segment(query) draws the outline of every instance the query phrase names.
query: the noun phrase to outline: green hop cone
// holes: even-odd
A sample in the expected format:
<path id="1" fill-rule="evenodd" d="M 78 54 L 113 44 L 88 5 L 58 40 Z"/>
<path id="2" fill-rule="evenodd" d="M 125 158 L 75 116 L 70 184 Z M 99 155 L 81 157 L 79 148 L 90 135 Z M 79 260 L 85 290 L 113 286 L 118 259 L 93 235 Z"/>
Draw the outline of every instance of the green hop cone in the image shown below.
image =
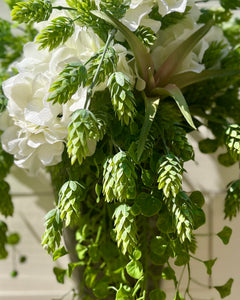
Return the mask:
<path id="1" fill-rule="evenodd" d="M 228 187 L 227 195 L 226 195 L 224 208 L 225 218 L 229 218 L 231 220 L 234 216 L 235 218 L 237 214 L 240 210 L 240 180 L 235 180 L 237 181 L 232 182 Z"/>
<path id="2" fill-rule="evenodd" d="M 138 240 L 137 239 L 137 229 L 134 217 L 131 213 L 131 207 L 125 204 L 120 204 L 115 210 L 113 216 L 115 220 L 114 223 L 114 230 L 116 234 L 116 239 L 118 247 L 120 247 L 122 252 L 124 255 L 128 252 L 131 256 L 132 255 L 134 250 L 137 249 Z"/>
<path id="3" fill-rule="evenodd" d="M 95 85 L 105 81 L 109 74 L 113 73 L 113 72 L 116 67 L 117 62 L 118 58 L 115 51 L 112 47 L 108 47 L 105 53 L 105 48 L 100 49 L 96 55 L 91 59 L 89 63 L 87 84 L 85 85 L 90 85 L 94 82 Z"/>
<path id="4" fill-rule="evenodd" d="M 95 147 L 95 143 L 101 139 L 102 139 L 105 131 L 105 127 L 102 121 L 96 118 L 92 112 L 82 109 L 78 109 L 80 110 L 75 111 L 72 116 L 72 120 L 69 125 L 69 131 L 67 147 L 67 152 L 71 158 L 71 162 L 73 165 L 77 159 L 80 165 L 86 157 L 91 154 L 91 147 Z"/>
<path id="5" fill-rule="evenodd" d="M 117 19 L 121 19 L 125 14 L 127 9 L 129 8 L 130 2 L 129 0 L 101 0 L 100 3 L 100 9 L 103 11 L 112 15 Z"/>
<path id="6" fill-rule="evenodd" d="M 143 26 L 139 26 L 135 33 L 140 40 L 147 46 L 152 46 L 157 38 L 154 32 L 151 28 Z"/>
<path id="7" fill-rule="evenodd" d="M 77 91 L 80 85 L 84 85 L 86 84 L 87 72 L 85 66 L 84 66 L 80 63 L 70 63 L 66 65 L 66 66 L 63 70 L 59 75 L 57 79 L 51 86 L 49 91 L 52 92 L 48 98 L 48 101 L 53 101 L 53 103 L 57 103 L 57 102 L 61 104 L 66 103 Z"/>
<path id="8" fill-rule="evenodd" d="M 179 238 L 182 243 L 183 243 L 187 238 L 190 242 L 192 237 L 192 232 L 194 225 L 193 212 L 193 208 L 191 203 L 191 199 L 183 192 L 181 192 L 176 196 L 177 197 L 172 199 L 170 205 L 169 203 L 169 208 L 174 217 L 176 226 L 177 233 L 179 237 Z"/>
<path id="9" fill-rule="evenodd" d="M 13 8 L 13 9 L 11 13 L 12 19 L 13 21 L 17 21 L 19 23 L 40 22 L 48 19 L 52 11 L 52 5 L 50 1 L 46 0 L 30 0 L 26 2 L 18 2 Z"/>
<path id="10" fill-rule="evenodd" d="M 132 120 L 136 114 L 136 106 L 134 96 L 132 92 L 133 87 L 132 86 L 128 77 L 124 74 L 120 72 L 114 72 L 110 77 L 107 84 L 109 88 L 112 102 L 114 110 L 122 124 L 124 123 L 127 125 L 129 124 L 129 120 Z"/>
<path id="11" fill-rule="evenodd" d="M 50 25 L 43 29 L 39 35 L 37 36 L 36 41 L 40 44 L 39 48 L 40 50 L 48 47 L 50 51 L 57 47 L 61 44 L 65 43 L 69 37 L 71 37 L 74 31 L 74 23 L 72 19 L 67 17 L 59 17 L 52 20 Z"/>
<path id="12" fill-rule="evenodd" d="M 45 231 L 42 237 L 42 244 L 44 248 L 47 248 L 48 253 L 53 253 L 56 249 L 56 247 L 59 247 L 61 239 L 63 226 L 63 223 L 60 217 L 60 211 L 57 207 L 48 212 L 46 216 L 45 217 Z"/>
<path id="13" fill-rule="evenodd" d="M 226 131 L 226 145 L 228 149 L 229 153 L 230 153 L 234 160 L 240 160 L 240 126 L 236 124 L 233 124 L 229 126 Z"/>
<path id="14" fill-rule="evenodd" d="M 166 137 L 168 145 L 173 154 L 179 157 L 184 161 L 188 161 L 189 160 L 194 159 L 194 153 L 193 148 L 189 143 L 187 139 L 185 130 L 178 126 L 171 126 L 167 132 L 167 137 Z"/>
<path id="15" fill-rule="evenodd" d="M 115 200 L 122 202 L 128 199 L 134 199 L 136 196 L 136 185 L 137 175 L 135 171 L 134 165 L 131 160 L 127 157 L 126 153 L 122 151 L 118 153 L 112 158 L 108 158 L 104 165 L 103 180 L 103 193 L 107 202 L 111 202 Z"/>
<path id="16" fill-rule="evenodd" d="M 182 183 L 182 179 L 183 169 L 182 163 L 177 156 L 170 154 L 161 157 L 159 161 L 158 174 L 158 188 L 159 190 L 163 190 L 164 196 L 167 198 L 176 197 L 181 188 Z"/>
<path id="17" fill-rule="evenodd" d="M 73 225 L 79 220 L 80 214 L 80 203 L 83 199 L 84 189 L 85 188 L 76 181 L 68 181 L 64 183 L 64 184 L 61 188 L 59 194 L 59 200 L 58 207 L 60 211 L 60 218 L 65 221 L 65 226 Z"/>

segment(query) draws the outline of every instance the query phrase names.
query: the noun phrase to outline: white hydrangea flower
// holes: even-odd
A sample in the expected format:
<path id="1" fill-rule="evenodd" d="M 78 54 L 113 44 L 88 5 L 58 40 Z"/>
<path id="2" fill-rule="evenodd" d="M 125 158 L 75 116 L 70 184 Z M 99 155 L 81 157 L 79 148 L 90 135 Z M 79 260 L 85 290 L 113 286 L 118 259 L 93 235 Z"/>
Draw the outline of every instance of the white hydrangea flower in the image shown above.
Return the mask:
<path id="1" fill-rule="evenodd" d="M 65 105 L 53 104 L 47 101 L 50 86 L 68 62 L 79 62 L 84 63 L 100 49 L 104 46 L 104 42 L 90 29 L 82 28 L 76 24 L 74 34 L 69 38 L 65 44 L 49 52 L 47 49 L 38 51 L 39 45 L 33 42 L 26 44 L 24 48 L 24 54 L 22 60 L 14 64 L 20 73 L 4 82 L 3 87 L 4 92 L 8 99 L 8 104 L 7 109 L 13 123 L 2 135 L 2 142 L 4 150 L 14 155 L 15 162 L 19 167 L 27 169 L 31 174 L 35 174 L 39 169 L 46 166 L 53 165 L 61 161 L 61 156 L 64 149 L 64 144 L 68 134 L 68 126 L 72 112 L 78 109 L 84 108 L 87 92 L 87 87 L 79 89 Z M 117 67 L 118 71 L 122 71 L 129 76 L 133 83 L 135 79 L 134 74 L 126 59 L 127 52 L 125 47 L 116 44 L 113 46 L 118 54 L 119 62 Z M 89 155 L 94 154 L 96 143 L 89 143 Z M 100 90 L 106 88 L 106 82 L 97 87 L 95 90 Z"/>

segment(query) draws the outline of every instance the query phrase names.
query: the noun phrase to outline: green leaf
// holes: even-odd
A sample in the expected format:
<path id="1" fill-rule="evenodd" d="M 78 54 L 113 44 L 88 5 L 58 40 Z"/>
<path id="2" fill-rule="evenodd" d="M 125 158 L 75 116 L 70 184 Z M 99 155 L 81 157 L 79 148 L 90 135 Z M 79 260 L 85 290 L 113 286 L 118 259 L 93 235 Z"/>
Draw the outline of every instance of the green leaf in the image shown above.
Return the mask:
<path id="1" fill-rule="evenodd" d="M 192 214 L 193 216 L 193 226 L 194 230 L 198 229 L 200 227 L 204 224 L 205 224 L 206 220 L 205 214 L 203 210 L 201 208 L 197 207 L 195 207 L 193 206 Z"/>
<path id="2" fill-rule="evenodd" d="M 177 291 L 175 295 L 174 300 L 185 300 L 181 295 L 179 291 Z"/>
<path id="3" fill-rule="evenodd" d="M 231 290 L 232 286 L 234 280 L 231 278 L 226 282 L 227 283 L 221 286 L 214 286 L 214 287 L 219 293 L 221 298 L 224 298 L 230 295 L 231 294 Z"/>
<path id="4" fill-rule="evenodd" d="M 215 259 L 204 261 L 203 262 L 207 269 L 207 273 L 208 275 L 212 275 L 212 268 L 215 263 L 217 259 L 216 257 Z"/>
<path id="5" fill-rule="evenodd" d="M 139 250 L 134 250 L 133 255 L 134 260 L 139 260 L 141 258 L 142 254 L 143 253 Z"/>
<path id="6" fill-rule="evenodd" d="M 203 194 L 199 191 L 194 191 L 194 193 L 193 191 L 189 197 L 195 205 L 198 205 L 196 206 L 202 208 L 205 203 L 205 200 Z"/>
<path id="7" fill-rule="evenodd" d="M 178 106 L 182 114 L 188 123 L 192 128 L 196 129 L 191 116 L 188 105 L 180 89 L 174 84 L 169 84 L 162 88 L 156 88 L 151 92 L 155 95 L 163 96 L 169 96 L 173 98 Z"/>
<path id="8" fill-rule="evenodd" d="M 74 271 L 76 267 L 80 266 L 84 266 L 86 264 L 83 262 L 73 262 L 75 263 L 70 263 L 68 264 L 68 268 L 67 273 L 68 277 L 71 277 L 73 272 Z"/>
<path id="9" fill-rule="evenodd" d="M 154 289 L 156 290 L 152 290 L 149 295 L 150 299 L 151 300 L 164 300 L 166 299 L 166 295 L 165 292 L 159 289 Z"/>
<path id="10" fill-rule="evenodd" d="M 116 294 L 116 300 L 133 300 L 133 297 L 131 296 L 132 292 L 130 287 L 126 286 L 122 286 L 122 284 Z"/>
<path id="11" fill-rule="evenodd" d="M 0 213 L 6 217 L 11 216 L 13 215 L 14 209 L 14 208 L 10 193 L 10 188 L 9 184 L 5 181 L 4 180 L 0 180 L 0 196 L 1 194 L 0 201 Z"/>
<path id="12" fill-rule="evenodd" d="M 145 216 L 149 217 L 154 215 L 158 213 L 162 206 L 162 200 L 159 196 L 158 198 L 143 192 L 139 194 L 138 193 L 136 200 L 135 198 L 135 203 L 139 206 L 141 213 Z"/>
<path id="13" fill-rule="evenodd" d="M 146 97 L 144 98 L 145 102 L 145 114 L 144 121 L 140 134 L 137 152 L 137 157 L 138 161 L 139 161 L 144 150 L 145 145 L 151 126 L 154 120 L 155 116 L 157 112 L 158 107 L 160 100 L 159 98 L 148 98 Z"/>
<path id="14" fill-rule="evenodd" d="M 208 139 L 201 140 L 199 143 L 199 148 L 202 153 L 212 153 L 216 152 L 216 151 L 218 147 L 218 140 L 214 139 L 215 140 L 211 139 L 207 138 Z"/>
<path id="15" fill-rule="evenodd" d="M 181 266 L 185 265 L 189 263 L 190 257 L 188 253 L 184 251 L 183 251 L 178 254 L 176 259 L 174 263 L 177 266 Z"/>
<path id="16" fill-rule="evenodd" d="M 96 299 L 102 299 L 106 298 L 109 293 L 109 285 L 107 281 L 105 280 L 107 279 L 101 279 L 103 280 L 99 280 L 95 285 L 93 289 L 93 291 L 94 295 L 98 298 Z"/>
<path id="17" fill-rule="evenodd" d="M 64 284 L 65 274 L 66 276 L 67 270 L 56 267 L 54 267 L 53 270 L 54 273 L 58 282 L 62 284 Z"/>
<path id="18" fill-rule="evenodd" d="M 218 157 L 218 162 L 222 165 L 226 167 L 232 166 L 232 165 L 236 163 L 236 161 L 237 160 L 233 159 L 232 154 L 231 156 L 229 152 L 227 152 L 225 153 L 219 154 Z"/>
<path id="19" fill-rule="evenodd" d="M 176 48 L 168 57 L 165 61 L 160 67 L 158 71 L 156 72 L 155 77 L 156 86 L 164 86 L 169 83 L 170 79 L 175 72 L 178 67 L 183 61 L 190 52 L 195 46 L 208 32 L 211 28 L 213 24 L 213 20 L 211 20 L 191 35 Z"/>
<path id="20" fill-rule="evenodd" d="M 126 272 L 127 270 L 128 275 L 135 279 L 140 279 L 143 274 L 143 267 L 141 262 L 140 261 L 132 260 L 127 264 L 126 268 Z"/>
<path id="21" fill-rule="evenodd" d="M 226 246 L 229 243 L 231 235 L 232 235 L 232 229 L 230 227 L 226 226 L 224 226 L 224 228 L 218 233 L 217 234 L 217 235 L 222 241 Z"/>
<path id="22" fill-rule="evenodd" d="M 165 267 L 162 272 L 162 274 L 161 274 L 163 279 L 168 280 L 174 280 L 176 278 L 175 271 L 170 267 Z"/>
<path id="23" fill-rule="evenodd" d="M 59 258 L 67 254 L 68 254 L 68 253 L 63 245 L 62 247 L 54 251 L 53 256 L 53 261 L 57 260 Z"/>
<path id="24" fill-rule="evenodd" d="M 7 239 L 7 243 L 11 245 L 16 245 L 20 242 L 20 238 L 21 239 L 19 234 L 17 233 L 13 233 L 9 235 Z"/>
<path id="25" fill-rule="evenodd" d="M 143 44 L 137 37 L 134 33 L 133 33 L 124 25 L 119 21 L 109 14 L 105 14 L 104 12 L 96 11 L 92 11 L 91 13 L 109 23 L 119 30 L 123 34 L 129 45 L 134 54 L 140 76 L 146 81 L 147 86 L 151 89 L 153 86 L 153 81 L 152 83 L 154 66 L 153 63 L 152 58 L 148 50 Z"/>
<path id="26" fill-rule="evenodd" d="M 178 74 L 174 76 L 170 79 L 170 83 L 174 84 L 180 88 L 181 89 L 188 86 L 199 82 L 216 78 L 221 77 L 227 77 L 236 75 L 240 73 L 240 70 L 234 69 L 221 69 L 217 70 L 205 70 L 199 73 L 196 73 L 191 71 L 183 73 Z"/>

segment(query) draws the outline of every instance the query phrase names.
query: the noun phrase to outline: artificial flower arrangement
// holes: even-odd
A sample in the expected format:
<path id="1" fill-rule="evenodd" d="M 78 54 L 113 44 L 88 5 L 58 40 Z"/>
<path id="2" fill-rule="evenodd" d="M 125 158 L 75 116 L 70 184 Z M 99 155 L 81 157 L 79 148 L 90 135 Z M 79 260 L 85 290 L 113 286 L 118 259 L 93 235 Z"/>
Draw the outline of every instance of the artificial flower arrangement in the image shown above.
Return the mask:
<path id="1" fill-rule="evenodd" d="M 12 215 L 14 206 L 9 195 L 9 186 L 4 180 L 12 163 L 34 175 L 42 168 L 50 172 L 56 197 L 55 208 L 46 215 L 42 245 L 55 260 L 64 255 L 69 255 L 72 260 L 65 269 L 53 268 L 58 281 L 64 283 L 64 276 L 78 276 L 78 285 L 72 297 L 87 300 L 96 299 L 137 299 L 164 300 L 167 296 L 158 283 L 163 279 L 172 280 L 175 287 L 175 300 L 193 299 L 189 282 L 185 291 L 180 293 L 180 280 L 176 275 L 174 266 L 181 266 L 190 272 L 190 262 L 197 248 L 195 231 L 205 223 L 204 198 L 201 191 L 183 191 L 184 163 L 194 159 L 194 151 L 186 136 L 201 126 L 207 127 L 215 138 L 202 140 L 199 144 L 201 152 L 212 153 L 225 144 L 226 152 L 218 156 L 219 162 L 227 167 L 240 160 L 240 104 L 238 96 L 240 74 L 239 21 L 233 19 L 231 11 L 240 7 L 239 1 L 220 0 L 218 9 L 212 10 L 204 8 L 204 1 L 182 0 L 31 0 L 24 2 L 7 1 L 12 8 L 12 20 L 21 23 L 26 23 L 26 36 L 20 41 L 6 38 L 0 49 L 2 66 L 1 71 L 1 188 L 0 213 L 6 217 Z M 224 212 L 226 218 L 233 219 L 240 209 L 240 180 L 236 179 L 227 186 Z M 9 239 L 6 221 L 0 221 L 0 258 L 6 258 Z M 233 279 L 229 279 L 225 285 L 215 287 L 223 298 L 230 294 Z M 218 235 L 226 244 L 231 234 L 231 229 L 226 227 Z M 211 274 L 215 260 L 201 262 L 206 266 L 207 274 Z M 2 20 L 2 32 L 10 36 L 10 24 Z M 71 235 L 73 241 L 69 244 L 63 240 L 65 235 Z M 24 43 L 23 55 L 20 50 Z"/>

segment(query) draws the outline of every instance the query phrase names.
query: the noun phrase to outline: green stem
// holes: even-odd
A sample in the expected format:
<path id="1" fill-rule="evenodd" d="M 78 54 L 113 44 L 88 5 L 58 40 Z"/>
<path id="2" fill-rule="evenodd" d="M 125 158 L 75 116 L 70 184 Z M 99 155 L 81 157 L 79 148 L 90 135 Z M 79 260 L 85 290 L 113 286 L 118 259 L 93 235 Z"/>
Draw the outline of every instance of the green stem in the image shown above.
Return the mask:
<path id="1" fill-rule="evenodd" d="M 66 10 L 77 11 L 77 9 L 69 7 L 59 6 L 55 6 L 51 8 L 53 9 L 62 10 Z"/>
<path id="2" fill-rule="evenodd" d="M 108 48 L 116 32 L 116 29 L 113 29 L 109 35 L 105 45 L 103 53 L 99 64 L 93 79 L 92 83 L 88 92 L 86 101 L 84 107 L 84 109 L 86 109 L 89 101 L 92 95 L 92 90 L 96 83 L 97 78 L 99 74 L 102 64 Z"/>

